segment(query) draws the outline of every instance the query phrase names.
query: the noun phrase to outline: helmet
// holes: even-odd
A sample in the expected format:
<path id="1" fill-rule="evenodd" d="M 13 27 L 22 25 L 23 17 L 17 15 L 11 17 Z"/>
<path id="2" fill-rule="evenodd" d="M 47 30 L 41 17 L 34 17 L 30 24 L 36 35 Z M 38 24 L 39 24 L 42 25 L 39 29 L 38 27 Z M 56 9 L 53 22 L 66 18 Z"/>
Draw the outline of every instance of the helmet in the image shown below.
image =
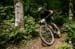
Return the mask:
<path id="1" fill-rule="evenodd" d="M 52 14 L 55 12 L 52 10 L 47 10 Z"/>

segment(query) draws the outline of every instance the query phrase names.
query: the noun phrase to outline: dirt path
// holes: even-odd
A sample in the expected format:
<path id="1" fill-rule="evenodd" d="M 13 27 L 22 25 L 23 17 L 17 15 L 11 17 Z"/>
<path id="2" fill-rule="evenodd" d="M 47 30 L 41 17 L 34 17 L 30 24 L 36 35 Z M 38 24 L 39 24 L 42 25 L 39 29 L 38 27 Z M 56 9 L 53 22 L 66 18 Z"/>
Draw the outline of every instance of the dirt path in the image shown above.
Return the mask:
<path id="1" fill-rule="evenodd" d="M 18 47 L 15 47 L 15 44 L 13 47 L 11 46 L 8 47 L 12 47 L 8 49 L 57 49 L 55 47 L 58 45 L 63 43 L 64 41 L 65 36 L 66 38 L 66 34 L 62 34 L 62 37 L 60 38 L 55 38 L 55 43 L 53 45 L 49 46 L 42 46 L 42 44 L 40 43 L 42 43 L 40 38 L 35 39 L 30 42 L 27 46 L 25 44 L 22 48 L 22 46 Z"/>
<path id="2" fill-rule="evenodd" d="M 61 38 L 55 38 L 55 43 L 54 44 L 50 46 L 45 46 L 47 47 L 43 46 L 42 46 L 41 42 L 42 43 L 40 39 L 40 38 L 33 40 L 31 44 L 30 42 L 30 45 L 26 48 L 24 49 L 56 49 L 55 46 L 63 43 L 64 41 L 64 37 L 65 39 L 66 33 L 65 35 L 63 34 Z"/>

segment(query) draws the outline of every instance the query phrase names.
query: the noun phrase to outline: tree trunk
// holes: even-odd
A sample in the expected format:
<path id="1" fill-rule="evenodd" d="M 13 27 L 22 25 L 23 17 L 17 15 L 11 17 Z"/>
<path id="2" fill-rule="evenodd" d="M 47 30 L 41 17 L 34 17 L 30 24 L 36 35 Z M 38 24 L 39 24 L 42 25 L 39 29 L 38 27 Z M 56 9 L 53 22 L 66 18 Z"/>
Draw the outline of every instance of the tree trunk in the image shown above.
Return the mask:
<path id="1" fill-rule="evenodd" d="M 70 0 L 69 3 L 69 20 L 72 20 L 73 14 L 73 7 L 72 0 Z"/>
<path id="2" fill-rule="evenodd" d="M 15 26 L 17 26 L 21 28 L 24 28 L 24 16 L 23 7 L 22 0 L 14 0 L 15 13 Z"/>

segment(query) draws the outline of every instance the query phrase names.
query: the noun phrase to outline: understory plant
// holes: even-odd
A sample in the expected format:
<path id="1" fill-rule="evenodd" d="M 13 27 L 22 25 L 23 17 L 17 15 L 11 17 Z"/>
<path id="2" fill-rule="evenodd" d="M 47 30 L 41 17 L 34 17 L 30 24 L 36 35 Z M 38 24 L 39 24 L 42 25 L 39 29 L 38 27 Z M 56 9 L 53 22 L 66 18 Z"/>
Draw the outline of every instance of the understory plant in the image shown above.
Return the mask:
<path id="1" fill-rule="evenodd" d="M 71 20 L 73 21 L 66 21 L 68 22 L 64 24 L 64 28 L 66 29 L 64 29 L 68 35 L 68 37 L 67 41 L 71 40 L 72 42 L 73 48 L 75 48 L 75 21 Z"/>
<path id="2" fill-rule="evenodd" d="M 73 49 L 69 47 L 68 44 L 64 42 L 65 43 L 60 44 L 56 46 L 56 49 Z"/>
<path id="3" fill-rule="evenodd" d="M 17 43 L 21 41 L 22 40 L 28 41 L 33 38 L 34 35 L 35 37 L 39 34 L 35 31 L 35 21 L 32 16 L 26 16 L 25 19 L 25 30 L 24 28 L 23 32 L 21 32 L 19 27 L 14 27 L 16 26 L 10 27 L 12 26 L 10 22 L 5 24 L 4 23 L 0 25 L 3 25 L 1 26 L 0 27 L 0 45 L 3 45 L 7 43 Z M 6 20 L 6 22 L 7 22 L 7 21 Z"/>

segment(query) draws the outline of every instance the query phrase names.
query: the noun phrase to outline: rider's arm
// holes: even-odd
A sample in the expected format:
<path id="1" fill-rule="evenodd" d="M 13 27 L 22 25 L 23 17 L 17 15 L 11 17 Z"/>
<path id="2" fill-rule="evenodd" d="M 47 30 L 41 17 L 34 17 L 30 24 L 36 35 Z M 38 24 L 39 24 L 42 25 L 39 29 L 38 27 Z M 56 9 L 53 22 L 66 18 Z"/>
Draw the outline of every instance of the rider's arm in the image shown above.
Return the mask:
<path id="1" fill-rule="evenodd" d="M 54 13 L 52 12 L 54 11 L 45 9 L 41 11 L 40 14 L 42 18 L 47 18 Z"/>
<path id="2" fill-rule="evenodd" d="M 49 14 L 50 12 L 47 10 L 45 9 L 41 11 L 40 14 L 42 18 L 46 18 Z"/>
<path id="3" fill-rule="evenodd" d="M 48 15 L 45 17 L 47 18 L 53 14 L 53 10 L 48 10 L 47 13 L 48 11 Z M 52 19 L 53 19 L 53 18 L 52 17 Z"/>

